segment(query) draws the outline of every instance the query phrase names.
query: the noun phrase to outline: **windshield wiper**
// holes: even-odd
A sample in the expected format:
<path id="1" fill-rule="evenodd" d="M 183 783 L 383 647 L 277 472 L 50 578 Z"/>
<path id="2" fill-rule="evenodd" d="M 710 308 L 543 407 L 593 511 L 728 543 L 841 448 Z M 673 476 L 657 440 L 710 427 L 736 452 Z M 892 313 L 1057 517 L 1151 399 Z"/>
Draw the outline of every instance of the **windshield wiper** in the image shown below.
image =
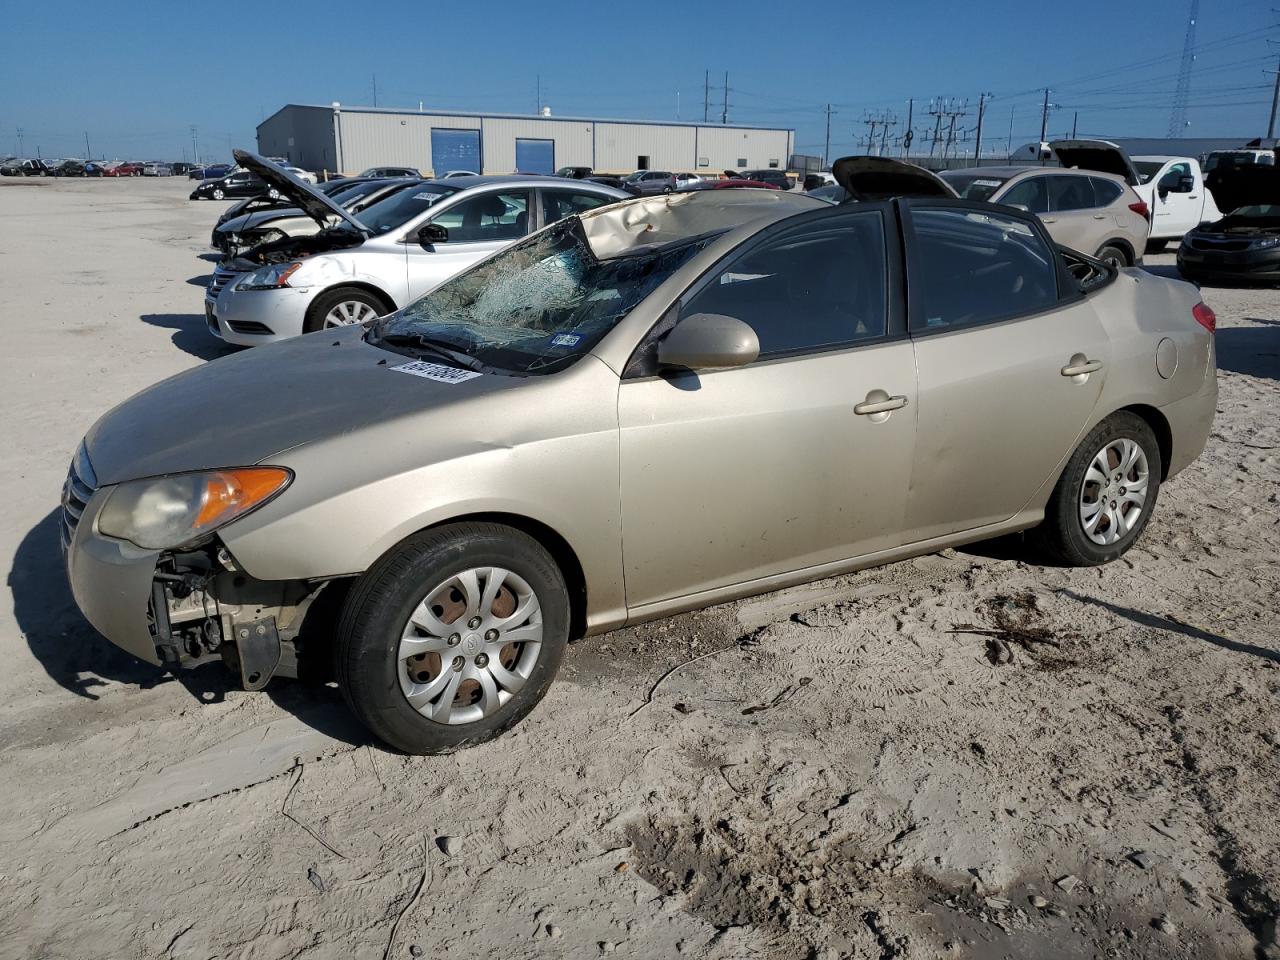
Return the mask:
<path id="1" fill-rule="evenodd" d="M 443 341 L 421 334 L 399 333 L 377 335 L 377 343 L 395 346 L 403 346 L 440 357 L 464 369 L 481 372 L 486 368 L 481 361 L 462 352 L 446 346 Z"/>

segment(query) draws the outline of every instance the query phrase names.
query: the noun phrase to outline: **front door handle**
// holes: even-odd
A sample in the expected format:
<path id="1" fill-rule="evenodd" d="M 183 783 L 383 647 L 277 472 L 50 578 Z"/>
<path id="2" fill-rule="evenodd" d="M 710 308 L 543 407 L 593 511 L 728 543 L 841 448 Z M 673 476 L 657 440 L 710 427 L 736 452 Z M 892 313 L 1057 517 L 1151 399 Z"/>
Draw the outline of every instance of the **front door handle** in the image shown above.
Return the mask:
<path id="1" fill-rule="evenodd" d="M 1101 221 L 1107 219 L 1106 215 L 1098 214 L 1099 215 L 1094 215 L 1093 219 Z"/>
<path id="2" fill-rule="evenodd" d="M 885 391 L 877 389 L 869 392 L 866 399 L 853 407 L 855 414 L 862 416 L 872 416 L 881 415 L 876 422 L 883 421 L 891 411 L 905 407 L 908 403 L 908 398 L 904 396 L 890 396 Z"/>
<path id="3" fill-rule="evenodd" d="M 1042 217 L 1042 222 L 1046 224 L 1051 224 L 1057 222 L 1057 218 L 1046 218 Z"/>
<path id="4" fill-rule="evenodd" d="M 1068 365 L 1064 366 L 1060 372 L 1062 376 L 1070 378 L 1082 378 L 1101 369 L 1103 365 L 1102 361 L 1088 360 L 1083 354 L 1075 354 Z"/>

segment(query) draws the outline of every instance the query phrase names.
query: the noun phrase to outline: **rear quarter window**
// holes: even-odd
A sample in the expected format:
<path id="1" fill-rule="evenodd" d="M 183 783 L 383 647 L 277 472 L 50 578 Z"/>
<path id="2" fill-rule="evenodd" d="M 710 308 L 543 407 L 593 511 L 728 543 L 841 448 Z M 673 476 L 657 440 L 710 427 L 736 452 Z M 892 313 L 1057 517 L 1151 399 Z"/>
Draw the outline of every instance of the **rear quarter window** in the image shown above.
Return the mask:
<path id="1" fill-rule="evenodd" d="M 1114 181 L 1097 178 L 1091 178 L 1098 206 L 1103 207 L 1111 205 L 1120 198 L 1124 191 L 1122 186 Z"/>

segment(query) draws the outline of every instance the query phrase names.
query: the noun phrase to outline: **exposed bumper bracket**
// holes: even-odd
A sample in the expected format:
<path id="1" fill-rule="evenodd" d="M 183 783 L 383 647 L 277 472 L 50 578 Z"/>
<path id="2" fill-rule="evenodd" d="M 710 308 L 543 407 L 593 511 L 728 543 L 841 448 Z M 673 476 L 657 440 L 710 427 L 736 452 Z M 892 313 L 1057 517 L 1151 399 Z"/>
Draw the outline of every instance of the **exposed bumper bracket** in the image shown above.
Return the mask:
<path id="1" fill-rule="evenodd" d="M 249 691 L 256 691 L 265 687 L 280 665 L 282 649 L 274 616 L 236 624 L 233 631 L 234 653 L 227 659 L 234 659 L 233 668 L 239 671 L 243 688 Z"/>

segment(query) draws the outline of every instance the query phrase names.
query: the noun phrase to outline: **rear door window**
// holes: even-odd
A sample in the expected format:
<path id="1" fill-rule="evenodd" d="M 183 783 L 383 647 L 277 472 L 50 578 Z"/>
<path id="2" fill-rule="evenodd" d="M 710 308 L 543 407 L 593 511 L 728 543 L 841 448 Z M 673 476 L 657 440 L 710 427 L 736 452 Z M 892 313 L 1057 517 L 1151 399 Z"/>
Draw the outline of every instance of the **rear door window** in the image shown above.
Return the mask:
<path id="1" fill-rule="evenodd" d="M 1097 205 L 1091 178 L 1084 176 L 1052 175 L 1046 178 L 1048 182 L 1049 208 L 1051 212 L 1060 213 L 1092 209 Z"/>
<path id="2" fill-rule="evenodd" d="M 1123 192 L 1123 187 L 1114 181 L 1097 178 L 1090 178 L 1095 194 L 1096 204 L 1099 208 L 1109 206 L 1119 199 Z"/>
<path id="3" fill-rule="evenodd" d="M 1014 185 L 999 199 L 999 203 L 1011 206 L 1019 206 L 1035 214 L 1047 213 L 1049 209 L 1045 177 L 1037 176 L 1022 181 Z"/>
<path id="4" fill-rule="evenodd" d="M 1000 321 L 1049 309 L 1058 302 L 1058 256 L 1031 223 L 995 211 L 961 207 L 911 206 L 908 247 L 909 327 L 914 334 L 930 333 Z"/>

